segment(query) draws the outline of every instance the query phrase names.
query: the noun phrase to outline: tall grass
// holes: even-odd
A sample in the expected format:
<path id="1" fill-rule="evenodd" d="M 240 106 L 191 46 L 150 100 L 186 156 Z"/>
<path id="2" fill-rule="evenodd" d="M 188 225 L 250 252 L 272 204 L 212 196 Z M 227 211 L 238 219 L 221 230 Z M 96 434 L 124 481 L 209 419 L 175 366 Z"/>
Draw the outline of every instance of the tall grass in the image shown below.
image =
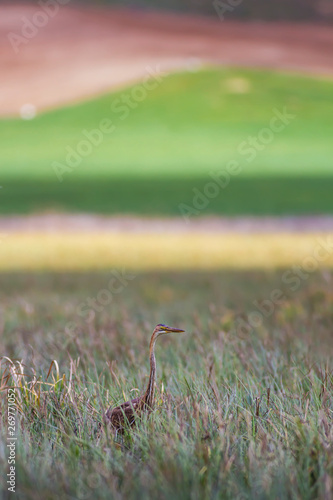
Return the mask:
<path id="1" fill-rule="evenodd" d="M 333 434 L 332 315 L 332 272 L 324 272 L 313 276 L 296 295 L 291 295 L 262 326 L 246 335 L 234 333 L 233 325 L 236 318 L 250 308 L 254 299 L 264 299 L 279 281 L 279 274 L 259 272 L 247 273 L 218 273 L 139 275 L 108 308 L 98 313 L 92 322 L 86 323 L 77 315 L 76 306 L 104 286 L 105 275 L 8 275 L 0 277 L 2 306 L 0 350 L 4 355 L 0 366 L 2 423 L 0 453 L 1 470 L 6 471 L 6 393 L 8 387 L 16 387 L 18 439 L 17 444 L 17 497 L 30 499 L 75 498 L 243 499 L 287 498 L 330 499 L 333 493 Z M 138 422 L 135 429 L 115 438 L 110 432 L 98 432 L 104 410 L 136 395 L 145 388 L 149 368 L 147 352 L 151 329 L 159 320 L 186 328 L 187 335 L 162 337 L 157 348 L 157 386 L 156 407 L 150 418 Z M 67 322 L 75 320 L 78 326 L 75 335 L 66 330 Z M 4 476 L 1 472 L 2 488 L 6 488 Z"/>

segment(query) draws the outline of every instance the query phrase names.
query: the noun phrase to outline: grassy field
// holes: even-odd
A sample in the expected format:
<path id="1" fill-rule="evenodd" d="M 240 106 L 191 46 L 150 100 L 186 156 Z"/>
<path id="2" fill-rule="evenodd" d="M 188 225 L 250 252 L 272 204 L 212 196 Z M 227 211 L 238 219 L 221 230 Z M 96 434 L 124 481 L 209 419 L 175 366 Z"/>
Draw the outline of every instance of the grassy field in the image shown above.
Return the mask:
<path id="1" fill-rule="evenodd" d="M 281 283 L 281 272 L 224 272 L 139 274 L 106 306 L 90 317 L 83 317 L 79 308 L 90 297 L 96 297 L 107 284 L 106 273 L 66 274 L 0 274 L 0 351 L 15 362 L 1 359 L 1 408 L 0 475 L 4 491 L 8 451 L 6 447 L 6 387 L 16 385 L 16 471 L 18 499 L 143 499 L 328 499 L 332 497 L 333 454 L 332 447 L 333 388 L 332 365 L 332 271 L 314 273 L 296 292 L 285 287 L 283 301 L 254 329 L 240 329 L 236 327 L 254 308 L 254 301 L 266 300 Z M 161 338 L 157 347 L 157 406 L 150 419 L 139 422 L 136 429 L 115 441 L 106 433 L 97 439 L 97 429 L 105 408 L 134 396 L 146 386 L 149 367 L 147 351 L 151 331 L 158 321 L 186 328 L 186 335 Z"/>
<path id="2" fill-rule="evenodd" d="M 157 270 L 166 271 L 170 269 L 183 270 L 255 269 L 290 268 L 297 265 L 310 273 L 321 267 L 333 268 L 333 235 L 307 234 L 205 234 L 199 233 L 177 234 L 159 234 L 91 233 L 10 233 L 0 241 L 0 272 L 23 271 L 79 271 L 111 269 L 123 269 L 136 272 Z"/>
<path id="3" fill-rule="evenodd" d="M 0 191 L 0 215 L 48 212 L 68 212 L 116 214 L 127 214 L 151 216 L 178 216 L 182 215 L 179 205 L 184 204 L 193 209 L 194 187 L 202 192 L 206 184 L 212 180 L 206 177 L 188 179 L 175 179 L 151 178 L 147 179 L 111 178 L 84 180 L 72 179 L 61 184 L 53 180 L 45 181 L 19 178 L 15 180 L 5 180 Z M 285 178 L 255 178 L 234 177 L 226 189 L 221 190 L 218 196 L 210 200 L 206 208 L 201 211 L 201 215 L 215 214 L 229 216 L 249 214 L 256 215 L 329 214 L 333 212 L 332 194 L 333 190 L 333 177 L 319 177 L 313 176 L 306 178 Z"/>
<path id="4" fill-rule="evenodd" d="M 143 89 L 142 84 L 85 103 L 43 114 L 29 121 L 15 119 L 0 121 L 1 180 L 0 213 L 23 213 L 50 209 L 114 213 L 133 213 L 178 214 L 180 203 L 192 203 L 193 187 L 202 190 L 210 178 L 208 173 L 225 171 L 229 161 L 236 161 L 242 172 L 231 177 L 230 184 L 205 208 L 205 213 L 224 213 L 230 215 L 242 213 L 332 213 L 331 193 L 333 185 L 332 158 L 333 152 L 331 118 L 333 110 L 333 82 L 299 76 L 252 70 L 224 69 L 208 69 L 204 71 L 181 73 L 157 78 L 154 90 Z M 282 125 L 281 130 L 270 132 L 272 119 L 282 113 L 290 117 L 273 123 Z M 107 130 L 101 126 L 109 119 Z M 101 127 L 109 132 L 95 132 Z"/>

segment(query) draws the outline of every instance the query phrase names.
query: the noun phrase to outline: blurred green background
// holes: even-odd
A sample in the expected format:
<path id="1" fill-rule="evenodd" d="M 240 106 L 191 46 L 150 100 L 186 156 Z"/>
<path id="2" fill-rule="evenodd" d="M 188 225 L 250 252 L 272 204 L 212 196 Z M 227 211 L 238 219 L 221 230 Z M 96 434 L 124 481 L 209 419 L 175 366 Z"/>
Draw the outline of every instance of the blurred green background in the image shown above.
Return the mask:
<path id="1" fill-rule="evenodd" d="M 24 213 L 44 210 L 167 215 L 180 215 L 179 203 L 192 204 L 195 187 L 201 192 L 210 178 L 209 173 L 225 171 L 228 162 L 235 159 L 242 169 L 240 175 L 231 176 L 229 186 L 210 202 L 204 213 L 232 215 L 245 214 L 333 213 L 332 195 L 333 189 L 333 141 L 333 81 L 269 71 L 206 68 L 167 76 L 152 90 L 144 90 L 141 84 L 77 105 L 39 115 L 32 120 L 4 119 L 0 121 L 1 176 L 2 182 L 0 213 Z M 112 122 L 114 130 L 94 139 L 96 144 L 84 149 L 75 167 L 69 169 L 65 161 L 69 151 L 81 151 L 80 143 L 88 140 L 83 131 L 91 134 L 104 120 Z M 294 118 L 266 141 L 265 130 L 277 112 L 289 114 Z M 131 97 L 131 107 L 120 107 L 123 97 Z M 55 165 L 65 165 L 67 170 L 57 177 Z M 253 154 L 245 154 L 250 140 L 255 140 Z M 146 97 L 142 100 L 137 98 L 143 91 Z"/>
<path id="2" fill-rule="evenodd" d="M 202 14 L 209 15 L 216 15 L 217 11 L 226 10 L 228 17 L 232 19 L 255 20 L 331 20 L 333 12 L 333 4 L 332 0 L 233 0 L 229 1 L 219 0 L 76 0 L 76 4 L 112 5 L 140 9 L 159 9 Z"/>

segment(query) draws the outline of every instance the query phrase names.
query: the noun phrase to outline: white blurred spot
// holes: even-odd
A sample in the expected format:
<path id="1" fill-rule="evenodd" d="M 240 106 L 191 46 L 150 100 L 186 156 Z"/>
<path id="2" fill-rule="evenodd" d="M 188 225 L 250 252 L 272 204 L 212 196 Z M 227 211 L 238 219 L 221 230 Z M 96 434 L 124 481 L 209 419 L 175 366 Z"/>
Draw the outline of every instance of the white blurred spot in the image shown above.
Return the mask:
<path id="1" fill-rule="evenodd" d="M 229 92 L 232 93 L 242 94 L 247 93 L 250 91 L 251 87 L 250 83 L 247 79 L 239 77 L 234 77 L 236 78 L 231 78 L 225 81 L 226 85 L 226 86 Z"/>
<path id="2" fill-rule="evenodd" d="M 203 66 L 202 61 L 200 58 L 195 57 L 191 57 L 186 59 L 186 67 L 187 71 L 194 72 L 195 72 L 199 71 L 202 67 Z"/>
<path id="3" fill-rule="evenodd" d="M 36 106 L 32 104 L 29 103 L 23 104 L 20 109 L 20 115 L 22 119 L 26 120 L 30 120 L 36 117 L 37 111 Z"/>

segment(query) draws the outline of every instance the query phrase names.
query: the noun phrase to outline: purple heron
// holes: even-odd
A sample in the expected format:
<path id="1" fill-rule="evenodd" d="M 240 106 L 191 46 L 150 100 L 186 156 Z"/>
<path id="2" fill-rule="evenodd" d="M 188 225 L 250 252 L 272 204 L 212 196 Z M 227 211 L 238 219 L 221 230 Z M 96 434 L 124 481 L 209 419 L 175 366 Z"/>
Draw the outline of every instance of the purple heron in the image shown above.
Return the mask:
<path id="1" fill-rule="evenodd" d="M 149 350 L 150 366 L 150 373 L 147 388 L 144 394 L 136 398 L 126 402 L 115 408 L 110 407 L 105 414 L 105 422 L 110 425 L 115 432 L 122 432 L 126 426 L 134 426 L 136 417 L 140 417 L 143 412 L 149 413 L 152 411 L 154 404 L 154 389 L 156 373 L 156 363 L 154 350 L 157 338 L 165 334 L 172 332 L 184 332 L 184 330 L 167 326 L 163 324 L 158 324 L 155 328 L 151 337 Z"/>

